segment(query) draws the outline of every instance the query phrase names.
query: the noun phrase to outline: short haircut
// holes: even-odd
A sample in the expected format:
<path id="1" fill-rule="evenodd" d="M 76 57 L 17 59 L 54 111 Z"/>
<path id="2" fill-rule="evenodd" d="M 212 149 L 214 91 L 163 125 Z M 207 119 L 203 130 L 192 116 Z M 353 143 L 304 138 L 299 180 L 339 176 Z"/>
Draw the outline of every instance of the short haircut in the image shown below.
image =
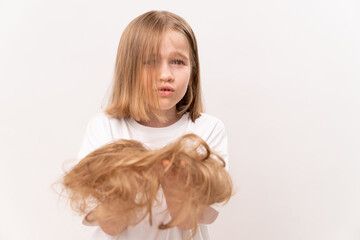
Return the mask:
<path id="1" fill-rule="evenodd" d="M 121 37 L 118 48 L 112 90 L 108 104 L 105 111 L 108 115 L 118 118 L 124 118 L 128 117 L 138 121 L 145 120 L 149 120 L 148 114 L 150 109 L 148 104 L 158 107 L 159 105 L 158 97 L 153 90 L 153 81 L 142 81 L 143 64 L 146 59 L 153 54 L 158 52 L 159 45 L 164 32 L 169 30 L 178 32 L 184 35 L 189 45 L 189 53 L 191 68 L 191 74 L 187 91 L 184 96 L 176 105 L 176 109 L 179 116 L 189 111 L 189 117 L 193 122 L 198 118 L 203 110 L 200 82 L 200 73 L 198 51 L 196 39 L 194 34 L 189 24 L 181 17 L 173 13 L 166 11 L 149 11 L 139 16 L 129 23 L 125 29 Z M 159 111 L 153 114 L 160 120 L 165 120 Z"/>

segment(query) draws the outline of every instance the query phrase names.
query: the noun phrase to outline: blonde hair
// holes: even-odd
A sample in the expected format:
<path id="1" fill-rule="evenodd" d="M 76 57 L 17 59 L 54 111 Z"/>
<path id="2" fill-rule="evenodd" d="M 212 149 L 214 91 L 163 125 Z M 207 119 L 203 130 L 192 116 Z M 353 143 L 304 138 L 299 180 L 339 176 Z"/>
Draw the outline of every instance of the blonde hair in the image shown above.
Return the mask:
<path id="1" fill-rule="evenodd" d="M 153 90 L 153 81 L 143 81 L 142 76 L 143 64 L 152 54 L 157 53 L 160 41 L 165 31 L 170 30 L 178 32 L 184 35 L 189 45 L 189 55 L 192 69 L 188 88 L 183 98 L 177 103 L 176 108 L 179 115 L 189 112 L 189 117 L 193 122 L 199 117 L 203 109 L 200 85 L 200 73 L 198 51 L 196 39 L 194 34 L 189 24 L 181 17 L 173 13 L 166 11 L 150 11 L 143 14 L 131 21 L 124 31 L 119 43 L 115 67 L 114 79 L 111 94 L 108 105 L 105 111 L 108 115 L 118 118 L 130 117 L 138 121 L 145 120 L 149 120 L 148 114 L 150 110 L 149 105 L 158 109 L 159 103 L 158 98 Z M 152 110 L 155 116 L 160 120 L 164 120 L 160 113 Z"/>
<path id="2" fill-rule="evenodd" d="M 158 229 L 164 229 L 173 227 L 184 221 L 189 214 L 191 214 L 191 222 L 193 227 L 192 236 L 195 235 L 201 212 L 210 205 L 217 203 L 227 202 L 232 195 L 232 182 L 228 172 L 224 169 L 225 163 L 221 157 L 211 150 L 204 140 L 194 134 L 188 134 L 159 150 L 148 150 L 139 142 L 132 140 L 121 140 L 106 145 L 90 153 L 84 158 L 69 172 L 63 178 L 63 185 L 67 191 L 72 208 L 79 213 L 87 215 L 94 214 L 96 220 L 110 221 L 122 219 L 126 216 L 130 219 L 129 225 L 134 225 L 149 215 L 150 225 L 152 221 L 152 208 L 154 201 L 157 201 L 156 196 L 163 178 L 170 171 L 175 171 L 174 176 L 180 176 L 184 184 L 171 190 L 177 200 L 179 206 L 178 213 L 170 222 L 161 224 Z M 102 211 L 96 212 L 96 206 L 102 206 Z M 164 167 L 163 160 L 168 160 L 168 165 Z"/>

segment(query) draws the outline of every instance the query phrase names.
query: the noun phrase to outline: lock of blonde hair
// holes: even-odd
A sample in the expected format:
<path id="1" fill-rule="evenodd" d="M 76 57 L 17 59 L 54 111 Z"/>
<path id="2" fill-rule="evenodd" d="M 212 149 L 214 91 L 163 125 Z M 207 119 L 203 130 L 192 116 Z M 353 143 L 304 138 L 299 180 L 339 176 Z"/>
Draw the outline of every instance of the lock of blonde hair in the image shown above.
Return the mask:
<path id="1" fill-rule="evenodd" d="M 103 221 L 120 220 L 126 217 L 129 221 L 129 225 L 135 225 L 147 216 L 152 225 L 152 210 L 161 183 L 167 175 L 171 170 L 182 184 L 171 190 L 179 207 L 177 216 L 173 216 L 170 222 L 160 224 L 158 229 L 166 229 L 176 226 L 187 218 L 191 213 L 191 222 L 193 227 L 192 235 L 195 235 L 201 212 L 207 207 L 213 204 L 227 202 L 232 195 L 232 181 L 228 173 L 225 169 L 225 162 L 219 155 L 212 151 L 203 139 L 194 134 L 187 134 L 161 149 L 149 150 L 139 142 L 132 140 L 119 140 L 99 148 L 86 156 L 64 176 L 62 183 L 66 191 L 72 207 L 78 213 L 88 216 L 97 206 L 102 205 L 102 211 L 95 214 L 96 220 Z M 163 165 L 163 160 L 167 160 L 167 166 Z"/>

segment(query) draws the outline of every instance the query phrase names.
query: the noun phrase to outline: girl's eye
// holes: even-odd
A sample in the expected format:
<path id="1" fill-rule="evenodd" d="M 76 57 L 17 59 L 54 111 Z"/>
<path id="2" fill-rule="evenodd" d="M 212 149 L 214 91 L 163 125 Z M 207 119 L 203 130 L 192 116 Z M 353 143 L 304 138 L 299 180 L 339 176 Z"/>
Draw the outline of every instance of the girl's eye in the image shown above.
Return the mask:
<path id="1" fill-rule="evenodd" d="M 178 59 L 176 59 L 172 61 L 172 64 L 181 65 L 185 65 L 183 61 Z"/>

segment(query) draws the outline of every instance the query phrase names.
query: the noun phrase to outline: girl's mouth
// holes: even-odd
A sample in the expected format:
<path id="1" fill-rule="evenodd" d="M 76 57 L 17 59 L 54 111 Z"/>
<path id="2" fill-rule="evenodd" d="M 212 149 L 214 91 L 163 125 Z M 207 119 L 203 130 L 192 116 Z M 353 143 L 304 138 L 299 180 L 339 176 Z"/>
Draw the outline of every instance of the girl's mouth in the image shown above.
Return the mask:
<path id="1" fill-rule="evenodd" d="M 162 96 L 170 96 L 174 93 L 174 89 L 168 86 L 162 86 L 164 87 L 159 87 L 158 90 L 159 95 Z"/>

